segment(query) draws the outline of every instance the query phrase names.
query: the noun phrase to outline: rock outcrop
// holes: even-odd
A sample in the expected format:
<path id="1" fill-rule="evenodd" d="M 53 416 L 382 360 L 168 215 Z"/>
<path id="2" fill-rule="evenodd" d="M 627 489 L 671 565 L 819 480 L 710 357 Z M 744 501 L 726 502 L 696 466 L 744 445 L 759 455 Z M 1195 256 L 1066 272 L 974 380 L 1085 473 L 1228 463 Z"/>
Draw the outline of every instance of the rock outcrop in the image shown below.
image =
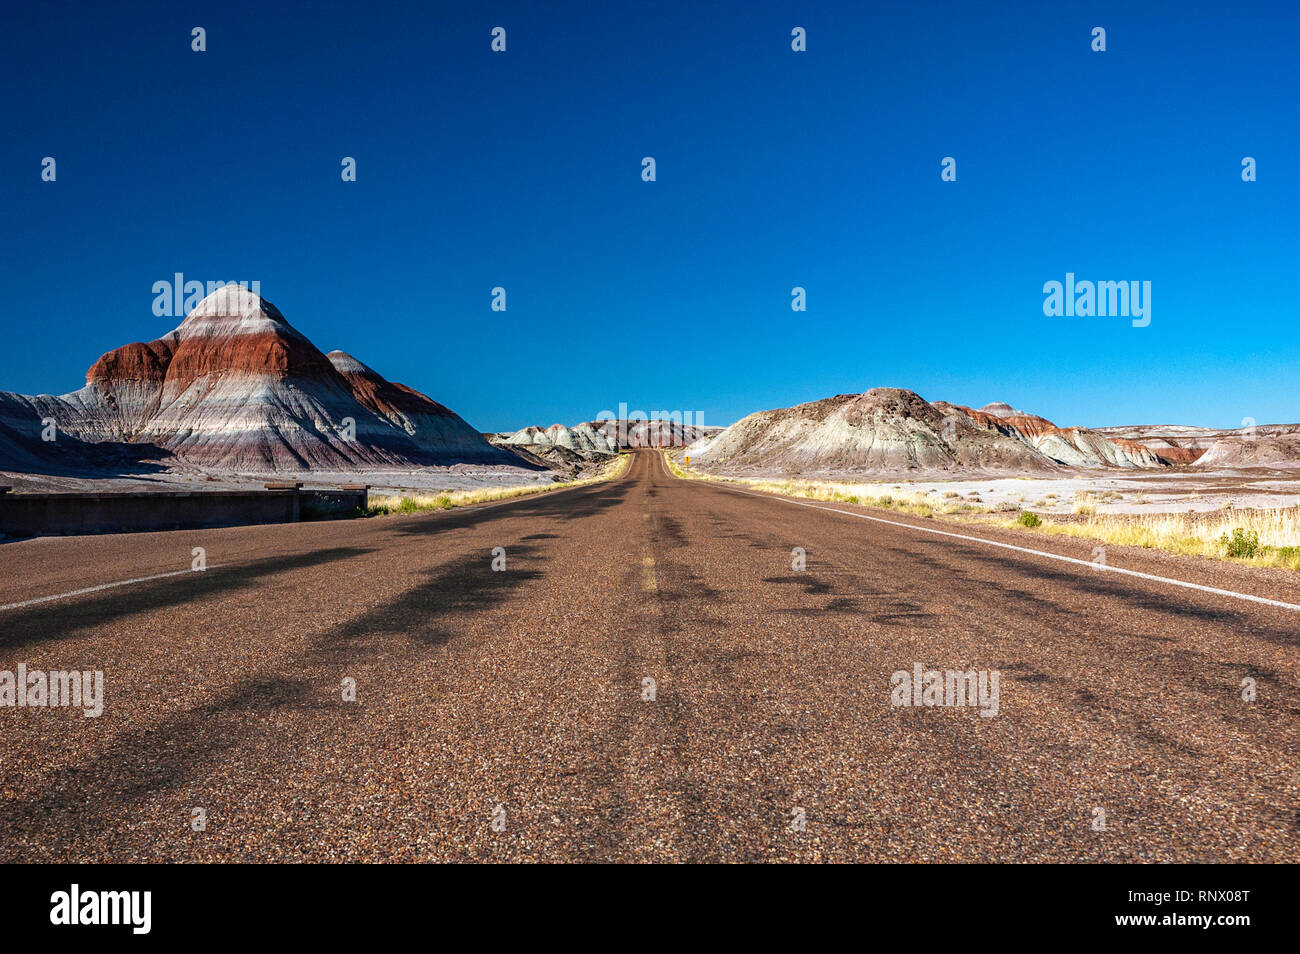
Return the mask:
<path id="1" fill-rule="evenodd" d="M 1199 462 L 1201 457 L 1222 438 L 1229 437 L 1234 432 L 1211 428 L 1181 425 L 1143 425 L 1139 426 L 1120 426 L 1097 428 L 1098 432 L 1117 442 L 1126 440 L 1139 443 L 1172 464 L 1187 465 Z"/>
<path id="2" fill-rule="evenodd" d="M 327 357 L 289 323 L 275 306 L 240 286 L 227 285 L 207 296 L 174 331 L 150 343 L 132 343 L 105 354 L 89 369 L 84 388 L 63 396 L 0 394 L 0 469 L 18 470 L 42 465 L 38 439 L 44 422 L 55 422 L 59 442 L 111 447 L 118 456 L 137 446 L 178 465 L 227 472 L 338 470 L 465 463 L 529 466 L 516 456 L 493 446 L 452 411 L 409 388 L 389 382 L 342 351 Z"/>
<path id="3" fill-rule="evenodd" d="M 1070 467 L 1086 468 L 1111 467 L 1150 469 L 1164 466 L 1170 463 L 1139 442 L 1116 437 L 1112 439 L 1098 431 L 1077 427 L 1060 428 L 1048 419 L 1016 410 L 1003 402 L 997 402 L 976 410 L 960 405 L 948 405 L 944 402 L 936 402 L 936 406 L 954 407 L 976 420 L 996 419 L 1012 429 L 1013 436 L 1018 435 L 1050 459 Z"/>
<path id="4" fill-rule="evenodd" d="M 723 472 L 764 472 L 814 476 L 915 474 L 960 471 L 976 473 L 1048 473 L 1060 467 L 1017 436 L 994 417 L 975 418 L 951 406 L 932 405 L 907 389 L 879 388 L 855 395 L 846 394 L 785 409 L 761 412 L 744 418 L 717 435 L 691 444 L 687 451 L 702 467 Z"/>
<path id="5" fill-rule="evenodd" d="M 571 428 L 556 423 L 546 428 L 531 426 L 499 437 L 502 445 L 523 447 L 537 453 L 553 448 L 562 448 L 584 458 L 601 455 L 608 456 L 618 453 L 618 446 L 605 433 L 589 423 L 583 423 Z"/>
<path id="6" fill-rule="evenodd" d="M 723 428 L 687 425 L 671 420 L 599 420 L 568 427 L 557 423 L 545 428 L 532 426 L 516 431 L 493 435 L 493 441 L 499 445 L 525 450 L 547 458 L 551 449 L 561 449 L 585 459 L 616 454 L 619 450 L 640 447 L 680 447 L 704 437 L 719 433 Z"/>
<path id="7" fill-rule="evenodd" d="M 1284 469 L 1300 468 L 1300 425 L 1265 425 L 1225 432 L 1214 442 L 1196 462 L 1197 468 L 1206 470 L 1251 468 Z"/>
<path id="8" fill-rule="evenodd" d="M 652 420 L 608 420 L 592 422 L 591 426 L 603 432 L 608 440 L 624 449 L 643 447 L 665 448 L 685 446 L 697 440 L 720 433 L 724 429 L 719 427 L 687 424 L 672 420 L 656 419 Z"/>
<path id="9" fill-rule="evenodd" d="M 1082 428 L 1059 428 L 1049 420 L 996 402 L 979 409 L 942 402 L 929 403 L 913 392 L 894 388 L 877 388 L 858 395 L 842 395 L 794 407 L 751 414 L 716 436 L 691 443 L 688 452 L 702 467 L 719 472 L 819 476 L 1025 475 L 1054 473 L 1077 468 L 1155 469 L 1169 463 L 1141 443 Z"/>

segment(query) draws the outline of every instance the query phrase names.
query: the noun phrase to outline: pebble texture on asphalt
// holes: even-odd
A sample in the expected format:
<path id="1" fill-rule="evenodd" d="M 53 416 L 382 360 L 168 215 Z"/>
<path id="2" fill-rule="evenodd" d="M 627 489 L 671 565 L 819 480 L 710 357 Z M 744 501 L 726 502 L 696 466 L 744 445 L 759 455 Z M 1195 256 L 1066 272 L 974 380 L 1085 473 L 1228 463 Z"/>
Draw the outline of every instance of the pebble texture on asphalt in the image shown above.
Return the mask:
<path id="1" fill-rule="evenodd" d="M 25 541 L 0 546 L 0 604 L 188 567 L 193 547 L 204 546 L 210 569 L 0 612 L 0 668 L 104 670 L 105 714 L 92 720 L 78 710 L 0 708 L 0 861 L 886 860 L 922 861 L 1300 861 L 1300 614 L 800 507 L 669 476 L 656 452 L 640 452 L 622 480 L 454 512 L 344 522 Z M 893 708 L 889 677 L 918 663 L 931 668 L 1000 671 L 999 714 L 983 719 L 974 708 Z M 1111 564 L 1300 603 L 1300 588 L 1288 576 L 1110 547 Z M 971 533 L 1089 559 L 1089 543 L 979 530 Z M 792 547 L 807 550 L 807 570 L 792 570 Z M 506 570 L 492 571 L 492 548 L 505 547 Z M 1256 679 L 1258 699 L 1242 701 L 1244 677 Z M 343 678 L 356 680 L 356 702 L 343 701 Z M 192 809 L 205 809 L 206 830 L 192 830 Z"/>

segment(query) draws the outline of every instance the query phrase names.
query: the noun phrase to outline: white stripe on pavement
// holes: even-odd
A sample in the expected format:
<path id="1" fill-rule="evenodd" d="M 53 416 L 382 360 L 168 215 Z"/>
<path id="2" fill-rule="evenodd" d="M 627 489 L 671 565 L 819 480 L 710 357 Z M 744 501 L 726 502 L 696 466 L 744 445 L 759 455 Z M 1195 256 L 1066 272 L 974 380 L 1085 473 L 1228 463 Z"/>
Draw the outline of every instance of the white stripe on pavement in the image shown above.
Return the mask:
<path id="1" fill-rule="evenodd" d="M 750 496 L 831 512 L 912 530 L 1010 550 L 1083 566 L 1099 571 L 1116 573 L 1236 599 L 1258 603 L 1294 611 L 1300 611 L 1300 605 L 1238 592 L 1136 571 L 987 539 L 868 515 L 836 508 L 823 506 L 773 495 L 740 490 L 723 484 L 712 484 L 718 488 Z"/>
<path id="2" fill-rule="evenodd" d="M 187 573 L 202 572 L 191 569 L 186 569 L 126 580 L 112 582 L 53 595 L 35 598 L 15 603 L 0 606 L 0 611 L 5 611 L 105 590 L 117 587 L 182 575 Z M 207 569 L 212 569 L 214 565 L 209 565 Z"/>
<path id="3" fill-rule="evenodd" d="M 190 569 L 175 571 L 103 584 L 0 606 L 0 612 L 101 591 L 117 587 L 177 576 L 192 572 L 202 572 Z M 491 501 L 476 505 L 467 505 L 466 512 L 491 509 L 526 502 L 530 497 L 548 495 L 576 489 L 582 489 L 599 484 L 580 487 L 562 487 L 548 490 L 536 495 L 527 494 L 501 500 Z M 208 564 L 207 569 L 213 569 L 216 564 Z"/>
<path id="4" fill-rule="evenodd" d="M 190 569 L 175 571 L 103 584 L 0 606 L 0 612 L 101 591 L 117 587 L 177 576 L 192 572 L 202 572 Z M 466 511 L 483 510 L 525 502 L 532 496 L 547 495 L 581 488 L 561 487 L 545 491 L 537 495 L 527 494 L 501 500 L 486 502 L 480 505 L 467 505 Z M 214 569 L 217 564 L 208 564 L 207 569 Z M 599 485 L 583 485 L 586 487 Z"/>

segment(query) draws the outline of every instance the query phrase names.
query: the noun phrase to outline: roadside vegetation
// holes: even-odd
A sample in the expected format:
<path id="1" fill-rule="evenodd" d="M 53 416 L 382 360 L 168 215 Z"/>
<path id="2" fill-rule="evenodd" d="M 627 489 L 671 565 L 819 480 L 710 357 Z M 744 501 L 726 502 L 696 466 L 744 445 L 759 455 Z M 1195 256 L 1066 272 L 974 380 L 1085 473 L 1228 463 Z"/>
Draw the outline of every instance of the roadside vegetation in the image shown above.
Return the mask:
<path id="1" fill-rule="evenodd" d="M 859 484 L 835 482 L 800 480 L 766 480 L 754 478 L 732 478 L 703 474 L 693 468 L 685 467 L 671 455 L 665 455 L 670 470 L 679 477 L 732 484 L 754 490 L 820 501 L 855 504 L 893 510 L 925 517 L 966 513 L 986 513 L 995 511 L 961 500 L 956 493 L 946 493 L 940 498 L 933 494 L 909 493 L 882 495 L 871 492 L 874 488 Z M 1002 510 L 1015 510 L 1014 505 L 1003 505 Z"/>
<path id="2" fill-rule="evenodd" d="M 1157 549 L 1180 554 L 1230 560 L 1251 565 L 1300 570 L 1300 506 L 1279 509 L 1218 511 L 1206 513 L 1122 514 L 1090 514 L 1080 520 L 1056 520 L 1045 516 L 1034 529 L 1040 532 L 1093 539 L 1112 544 Z M 1025 529 L 1016 523 L 999 524 Z"/>
<path id="3" fill-rule="evenodd" d="M 585 486 L 616 478 L 625 473 L 631 454 L 621 453 L 610 461 L 594 476 L 582 479 L 537 485 L 467 490 L 452 490 L 435 493 L 372 495 L 364 512 L 358 511 L 358 516 L 372 516 L 392 514 L 406 514 L 434 510 L 447 510 L 468 505 L 556 491 L 562 489 Z"/>
<path id="4" fill-rule="evenodd" d="M 996 508 L 978 506 L 978 497 L 963 499 L 955 492 L 878 495 L 870 485 L 837 482 L 732 478 L 703 474 L 666 454 L 669 469 L 679 477 L 733 484 L 754 490 L 820 501 L 856 504 L 926 517 L 989 525 L 1023 532 L 1061 535 L 1090 539 L 1114 545 L 1140 547 L 1264 567 L 1282 568 L 1300 571 L 1300 507 L 1242 510 L 1227 509 L 1198 513 L 1118 514 L 1097 513 L 1096 504 L 1118 498 L 1119 494 L 1078 494 L 1071 515 L 1040 514 L 1005 503 Z M 1016 512 L 1014 517 L 1003 516 L 1006 511 Z"/>

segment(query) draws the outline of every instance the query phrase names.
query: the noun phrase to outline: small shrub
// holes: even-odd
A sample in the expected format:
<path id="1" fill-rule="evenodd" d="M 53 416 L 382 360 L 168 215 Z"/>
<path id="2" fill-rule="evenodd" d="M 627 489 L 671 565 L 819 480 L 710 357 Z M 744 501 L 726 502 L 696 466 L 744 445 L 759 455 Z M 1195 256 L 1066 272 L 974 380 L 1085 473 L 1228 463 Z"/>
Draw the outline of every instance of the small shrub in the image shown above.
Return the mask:
<path id="1" fill-rule="evenodd" d="M 1258 531 L 1247 531 L 1239 527 L 1233 529 L 1231 537 L 1226 533 L 1221 536 L 1220 543 L 1228 556 L 1238 558 L 1251 558 L 1257 555 L 1260 548 Z"/>
<path id="2" fill-rule="evenodd" d="M 1028 511 L 1024 511 L 1019 514 L 1017 521 L 1020 525 L 1027 527 L 1037 527 L 1042 523 L 1041 518 L 1035 513 Z"/>

